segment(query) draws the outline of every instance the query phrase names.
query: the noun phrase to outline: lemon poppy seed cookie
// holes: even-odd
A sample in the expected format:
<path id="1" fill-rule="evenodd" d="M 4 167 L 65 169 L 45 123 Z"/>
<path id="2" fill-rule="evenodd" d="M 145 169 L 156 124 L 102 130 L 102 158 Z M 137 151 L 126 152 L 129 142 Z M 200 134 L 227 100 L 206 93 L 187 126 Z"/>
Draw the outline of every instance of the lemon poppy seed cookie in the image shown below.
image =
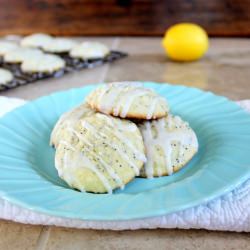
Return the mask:
<path id="1" fill-rule="evenodd" d="M 146 151 L 147 162 L 145 164 L 141 172 L 141 176 L 150 178 L 162 176 L 166 175 L 170 175 L 180 169 L 194 156 L 198 149 L 198 144 L 196 135 L 187 122 L 183 121 L 180 117 L 169 114 L 167 117 L 152 121 L 146 121 L 139 125 L 139 128 L 142 134 Z"/>
<path id="2" fill-rule="evenodd" d="M 70 186 L 79 190 L 84 191 L 98 193 L 110 193 L 117 188 L 121 188 L 139 174 L 145 160 L 144 147 L 142 138 L 138 127 L 130 121 L 123 120 L 102 114 L 97 113 L 78 121 L 74 128 L 70 128 L 63 134 L 56 150 L 55 165 L 61 178 L 65 180 Z"/>
<path id="3" fill-rule="evenodd" d="M 70 56 L 74 58 L 86 59 L 90 59 L 103 58 L 109 54 L 110 52 L 109 50 L 104 44 L 96 42 L 84 42 L 75 46 L 74 46 L 70 52 Z"/>
<path id="4" fill-rule="evenodd" d="M 24 48 L 21 47 L 14 50 L 12 50 L 8 52 L 4 55 L 4 61 L 8 63 L 21 63 L 26 60 L 30 60 L 30 59 L 39 57 L 43 55 L 43 53 L 40 49 Z"/>
<path id="5" fill-rule="evenodd" d="M 0 69 L 0 85 L 4 85 L 12 81 L 13 79 L 13 74 L 9 71 L 5 69 L 1 68 Z"/>
<path id="6" fill-rule="evenodd" d="M 7 41 L 0 41 L 0 56 L 4 56 L 7 52 L 14 50 L 18 48 L 18 45 L 15 43 Z"/>
<path id="7" fill-rule="evenodd" d="M 43 73 L 51 73 L 59 70 L 65 67 L 65 61 L 61 58 L 59 56 L 47 54 L 43 54 L 45 55 L 29 58 L 31 59 L 24 60 L 21 65 L 21 69 L 23 72 L 32 73 L 42 72 Z"/>
<path id="8" fill-rule="evenodd" d="M 91 115 L 95 113 L 95 111 L 90 108 L 89 105 L 85 104 L 82 104 L 63 114 L 59 119 L 54 127 L 54 128 L 51 134 L 50 144 L 56 147 L 61 139 L 63 134 L 65 131 L 66 130 L 75 126 L 75 122 L 76 124 L 80 119 Z"/>
<path id="9" fill-rule="evenodd" d="M 51 39 L 48 43 L 45 43 L 42 47 L 43 50 L 47 52 L 56 53 L 65 53 L 70 51 L 73 47 L 77 45 L 77 42 L 74 41 L 70 39 L 64 38 L 53 38 L 55 39 Z"/>
<path id="10" fill-rule="evenodd" d="M 21 46 L 26 47 L 41 48 L 49 43 L 50 43 L 53 38 L 53 37 L 49 36 L 51 35 L 41 33 L 37 33 L 24 37 L 21 41 Z"/>
<path id="11" fill-rule="evenodd" d="M 96 89 L 88 96 L 86 100 L 90 106 L 100 112 L 123 118 L 145 119 L 147 120 L 159 118 L 166 116 L 169 110 L 168 104 L 165 99 L 161 97 L 152 90 L 139 86 L 137 82 L 125 82 L 121 83 L 115 83 L 104 85 Z"/>

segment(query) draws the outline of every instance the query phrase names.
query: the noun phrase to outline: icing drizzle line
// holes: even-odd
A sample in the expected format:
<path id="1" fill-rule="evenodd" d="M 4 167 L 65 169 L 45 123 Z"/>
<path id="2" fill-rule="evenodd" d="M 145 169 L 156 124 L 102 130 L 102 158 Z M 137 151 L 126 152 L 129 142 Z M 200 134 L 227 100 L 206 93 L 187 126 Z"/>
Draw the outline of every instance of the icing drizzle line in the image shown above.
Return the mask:
<path id="1" fill-rule="evenodd" d="M 161 102 L 161 98 L 158 96 L 156 94 L 153 90 L 144 88 L 142 86 L 132 82 L 127 82 L 123 83 L 109 84 L 101 87 L 100 89 L 96 90 L 98 94 L 95 98 L 94 102 L 98 102 L 98 107 L 102 112 L 107 113 L 113 112 L 113 116 L 119 116 L 125 118 L 127 115 L 136 98 L 146 95 L 153 96 L 154 98 L 147 113 L 146 118 L 151 119 L 156 111 L 157 104 Z M 168 103 L 164 102 L 166 105 Z M 166 107 L 168 111 L 168 107 L 166 106 Z"/>
<path id="2" fill-rule="evenodd" d="M 181 130 L 171 131 L 167 130 L 165 126 L 168 125 L 167 128 L 170 129 L 174 125 L 180 126 L 187 123 L 183 122 L 180 117 L 170 115 L 166 118 L 160 118 L 162 119 L 151 121 L 153 122 L 146 121 L 143 126 L 139 126 L 142 133 L 145 144 L 146 150 L 147 162 L 144 164 L 146 176 L 151 179 L 154 175 L 154 164 L 155 154 L 154 150 L 156 146 L 161 148 L 163 150 L 166 167 L 166 169 L 169 176 L 173 173 L 173 167 L 174 169 L 172 158 L 172 147 L 171 143 L 176 140 L 180 145 L 179 153 L 179 157 L 181 157 L 183 153 L 181 149 L 183 145 L 188 145 L 197 149 L 198 145 L 197 139 L 195 133 L 191 130 L 185 128 Z M 155 139 L 152 132 L 153 126 L 156 130 L 157 135 Z M 156 169 L 158 176 L 161 172 L 161 169 Z"/>
<path id="3" fill-rule="evenodd" d="M 139 169 L 137 165 L 132 162 L 129 158 L 120 148 L 113 145 L 106 140 L 106 135 L 99 131 L 98 131 L 91 125 L 85 121 L 82 121 L 81 123 L 82 127 L 87 129 L 87 130 L 91 131 L 94 137 L 103 141 L 112 148 L 114 148 L 120 155 L 124 160 L 128 162 L 131 167 L 132 167 L 134 171 L 137 176 L 139 175 Z M 114 130 L 113 133 L 115 133 Z"/>
<path id="4" fill-rule="evenodd" d="M 94 113 L 94 111 L 93 111 L 84 104 L 81 104 L 81 105 L 65 113 L 60 117 L 52 131 L 50 139 L 50 145 L 57 142 L 57 138 L 61 130 L 59 130 L 65 126 L 66 128 L 71 126 L 72 125 L 82 117 L 92 113 Z"/>

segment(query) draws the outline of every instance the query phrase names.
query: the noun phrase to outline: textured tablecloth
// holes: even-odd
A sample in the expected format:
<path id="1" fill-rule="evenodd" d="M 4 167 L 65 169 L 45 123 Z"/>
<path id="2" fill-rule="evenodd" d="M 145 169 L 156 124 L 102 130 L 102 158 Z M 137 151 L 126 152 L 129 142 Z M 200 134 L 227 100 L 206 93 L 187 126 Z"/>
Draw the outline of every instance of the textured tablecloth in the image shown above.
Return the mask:
<path id="1" fill-rule="evenodd" d="M 20 207 L 9 202 L 3 199 L 0 199 L 0 218 L 11 220 L 18 222 L 31 224 L 55 225 L 59 226 L 81 228 L 104 229 L 119 230 L 132 229 L 130 230 L 145 228 L 178 228 L 187 229 L 194 228 L 198 229 L 221 230 L 243 232 L 250 232 L 250 178 L 232 191 L 208 203 L 204 204 L 178 212 L 163 216 L 160 216 L 143 219 L 124 221 L 87 221 L 50 216 Z M 0 116 L 14 108 L 25 103 L 21 100 L 12 98 L 0 97 Z M 238 104 L 248 111 L 250 112 L 250 100 L 248 100 L 238 102 Z"/>

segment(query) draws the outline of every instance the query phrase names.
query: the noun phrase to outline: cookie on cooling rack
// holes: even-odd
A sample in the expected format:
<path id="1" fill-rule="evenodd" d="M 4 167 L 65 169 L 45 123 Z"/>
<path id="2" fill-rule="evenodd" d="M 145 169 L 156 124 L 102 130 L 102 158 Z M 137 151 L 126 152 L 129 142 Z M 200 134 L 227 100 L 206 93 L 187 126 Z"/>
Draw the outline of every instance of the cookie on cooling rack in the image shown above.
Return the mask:
<path id="1" fill-rule="evenodd" d="M 60 141 L 65 130 L 70 129 L 68 128 L 73 128 L 78 121 L 83 118 L 87 116 L 89 116 L 95 113 L 95 111 L 89 107 L 90 106 L 86 104 L 82 104 L 65 113 L 61 116 L 55 125 L 53 130 L 51 134 L 50 144 L 56 147 Z"/>
<path id="2" fill-rule="evenodd" d="M 90 59 L 97 59 L 106 57 L 110 52 L 109 48 L 105 45 L 101 43 L 95 42 L 83 42 L 73 47 L 70 52 L 70 56 L 74 58 L 77 58 L 85 60 Z"/>
<path id="3" fill-rule="evenodd" d="M 77 45 L 77 44 L 78 43 L 73 40 L 65 38 L 53 38 L 52 40 L 42 46 L 42 48 L 45 52 L 56 53 L 66 53 L 70 51 L 71 49 Z"/>
<path id="4" fill-rule="evenodd" d="M 87 117 L 83 118 L 76 124 L 74 128 L 68 128 L 64 133 L 56 149 L 55 164 L 60 177 L 66 181 L 73 188 L 83 191 L 97 193 L 110 193 L 117 188 L 121 188 L 139 174 L 145 160 L 144 147 L 142 138 L 138 127 L 130 121 L 116 118 L 102 114 L 97 113 Z"/>
<path id="5" fill-rule="evenodd" d="M 8 41 L 0 40 L 0 56 L 2 57 L 8 52 L 14 50 L 18 48 L 18 45 L 15 43 Z"/>
<path id="6" fill-rule="evenodd" d="M 14 78 L 12 73 L 8 70 L 1 68 L 0 69 L 0 85 L 4 85 L 12 81 L 13 79 Z"/>
<path id="7" fill-rule="evenodd" d="M 147 161 L 144 166 L 141 172 L 141 176 L 149 178 L 170 175 L 179 170 L 189 161 L 190 161 L 195 154 L 198 150 L 198 143 L 196 135 L 187 122 L 183 121 L 180 117 L 169 114 L 167 117 L 156 120 L 150 121 L 146 121 L 138 125 L 142 134 L 144 143 L 146 149 L 146 153 Z"/>
<path id="8" fill-rule="evenodd" d="M 5 54 L 3 60 L 7 63 L 21 63 L 26 60 L 31 60 L 32 58 L 36 58 L 35 59 L 43 55 L 43 53 L 41 50 L 32 48 L 27 48 L 19 47 L 19 48 L 9 51 Z"/>
<path id="9" fill-rule="evenodd" d="M 123 82 L 119 83 L 115 83 L 104 85 L 96 89 L 90 93 L 86 100 L 89 105 L 94 109 L 100 112 L 111 115 L 116 116 L 123 118 L 145 119 L 147 120 L 160 118 L 166 116 L 169 110 L 168 104 L 165 99 L 161 97 L 152 90 L 144 87 L 140 83 L 134 82 Z"/>
<path id="10" fill-rule="evenodd" d="M 31 59 L 25 60 L 23 61 L 21 65 L 21 70 L 26 73 L 52 73 L 60 70 L 64 68 L 65 66 L 65 61 L 60 57 L 56 55 L 44 54 L 45 55 L 29 58 Z"/>
<path id="11" fill-rule="evenodd" d="M 50 43 L 53 38 L 53 37 L 47 34 L 40 33 L 36 33 L 25 37 L 21 40 L 21 46 L 26 47 L 41 48 L 47 44 Z"/>

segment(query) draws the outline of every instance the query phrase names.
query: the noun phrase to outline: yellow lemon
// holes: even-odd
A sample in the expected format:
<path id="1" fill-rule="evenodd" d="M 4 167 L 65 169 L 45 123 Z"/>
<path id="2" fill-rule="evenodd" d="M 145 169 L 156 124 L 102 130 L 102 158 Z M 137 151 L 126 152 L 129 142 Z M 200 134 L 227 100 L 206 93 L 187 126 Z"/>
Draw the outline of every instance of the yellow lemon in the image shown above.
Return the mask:
<path id="1" fill-rule="evenodd" d="M 162 42 L 164 48 L 167 54 L 171 59 L 179 61 L 191 61 L 196 60 L 202 57 L 206 52 L 208 48 L 208 37 L 206 32 L 203 28 L 198 25 L 190 23 L 182 23 L 174 25 L 167 30 Z"/>

